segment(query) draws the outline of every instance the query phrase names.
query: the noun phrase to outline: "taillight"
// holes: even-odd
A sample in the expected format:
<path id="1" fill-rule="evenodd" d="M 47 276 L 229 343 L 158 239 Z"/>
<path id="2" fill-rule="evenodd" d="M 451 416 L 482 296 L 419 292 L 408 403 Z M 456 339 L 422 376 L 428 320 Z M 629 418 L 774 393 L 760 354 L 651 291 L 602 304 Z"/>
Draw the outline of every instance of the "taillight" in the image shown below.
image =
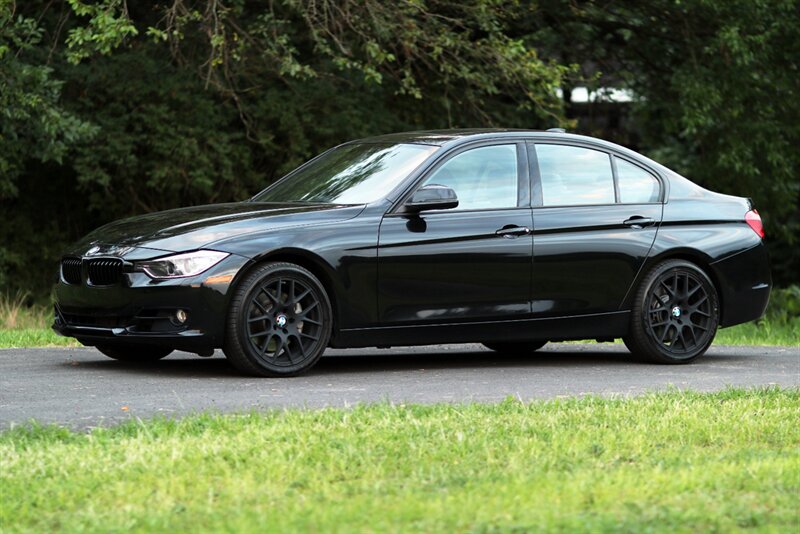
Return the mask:
<path id="1" fill-rule="evenodd" d="M 757 211 L 758 210 L 750 210 L 745 215 L 745 220 L 747 223 L 758 236 L 763 239 L 765 234 L 761 218 Z"/>

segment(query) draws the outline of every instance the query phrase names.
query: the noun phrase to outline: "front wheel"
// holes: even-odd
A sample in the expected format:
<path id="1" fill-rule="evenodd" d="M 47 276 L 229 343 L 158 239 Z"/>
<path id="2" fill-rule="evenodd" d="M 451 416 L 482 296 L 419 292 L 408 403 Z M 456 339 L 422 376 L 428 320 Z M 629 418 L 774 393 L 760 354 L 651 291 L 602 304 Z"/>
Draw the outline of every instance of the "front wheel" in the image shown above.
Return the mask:
<path id="1" fill-rule="evenodd" d="M 714 339 L 719 322 L 719 308 L 717 292 L 709 277 L 695 264 L 681 260 L 667 260 L 657 265 L 643 280 L 637 292 L 633 306 L 628 336 L 622 339 L 632 353 L 644 359 L 660 363 L 674 364 L 687 363 L 706 352 Z"/>
<path id="2" fill-rule="evenodd" d="M 173 349 L 164 347 L 132 344 L 102 344 L 95 346 L 99 351 L 110 358 L 122 361 L 131 362 L 152 362 L 160 360 L 173 352 Z"/>
<path id="3" fill-rule="evenodd" d="M 483 343 L 484 346 L 496 352 L 504 354 L 526 354 L 534 352 L 543 347 L 548 342 L 545 340 L 537 340 L 539 341 L 519 342 L 489 342 Z"/>
<path id="4" fill-rule="evenodd" d="M 307 371 L 317 362 L 326 348 L 332 331 L 332 314 L 330 301 L 321 283 L 310 271 L 292 263 L 267 263 L 255 269 L 245 277 L 235 290 L 228 313 L 224 352 L 231 363 L 239 370 L 249 374 L 264 376 L 291 376 Z"/>

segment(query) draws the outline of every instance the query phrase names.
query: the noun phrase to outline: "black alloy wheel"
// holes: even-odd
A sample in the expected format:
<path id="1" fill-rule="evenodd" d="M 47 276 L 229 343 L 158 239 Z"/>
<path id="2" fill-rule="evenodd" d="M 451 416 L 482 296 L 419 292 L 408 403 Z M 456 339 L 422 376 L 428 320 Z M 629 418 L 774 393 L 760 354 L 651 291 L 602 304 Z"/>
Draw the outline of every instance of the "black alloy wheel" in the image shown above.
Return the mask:
<path id="1" fill-rule="evenodd" d="M 113 359 L 129 362 L 137 362 L 141 363 L 158 361 L 174 351 L 170 348 L 151 345 L 135 344 L 123 344 L 100 344 L 95 348 L 105 355 Z"/>
<path id="2" fill-rule="evenodd" d="M 689 262 L 681 260 L 667 260 L 654 268 L 643 281 L 637 294 L 632 313 L 630 331 L 624 342 L 631 352 L 646 359 L 660 363 L 686 363 L 705 353 L 714 339 L 719 322 L 719 309 L 717 293 L 712 282 L 700 268 Z"/>
<path id="3" fill-rule="evenodd" d="M 311 272 L 297 265 L 288 263 L 270 263 L 259 267 L 249 274 L 237 287 L 230 306 L 224 352 L 233 365 L 243 372 L 264 376 L 285 376 L 298 374 L 308 369 L 318 361 L 327 346 L 331 333 L 331 305 L 323 286 Z"/>
<path id="4" fill-rule="evenodd" d="M 536 340 L 538 341 L 516 342 L 484 342 L 483 345 L 489 349 L 499 353 L 510 355 L 519 354 L 526 354 L 534 352 L 543 347 L 548 342 L 545 340 Z"/>

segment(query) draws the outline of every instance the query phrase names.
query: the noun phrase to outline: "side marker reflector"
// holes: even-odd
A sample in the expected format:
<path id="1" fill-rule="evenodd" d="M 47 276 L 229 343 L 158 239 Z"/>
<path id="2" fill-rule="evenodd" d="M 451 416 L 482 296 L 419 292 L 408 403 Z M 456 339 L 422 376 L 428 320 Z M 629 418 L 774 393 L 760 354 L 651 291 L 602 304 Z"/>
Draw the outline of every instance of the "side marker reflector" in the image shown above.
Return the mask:
<path id="1" fill-rule="evenodd" d="M 233 274 L 227 274 L 225 275 L 211 276 L 204 281 L 204 285 L 223 284 L 231 282 L 233 278 Z"/>

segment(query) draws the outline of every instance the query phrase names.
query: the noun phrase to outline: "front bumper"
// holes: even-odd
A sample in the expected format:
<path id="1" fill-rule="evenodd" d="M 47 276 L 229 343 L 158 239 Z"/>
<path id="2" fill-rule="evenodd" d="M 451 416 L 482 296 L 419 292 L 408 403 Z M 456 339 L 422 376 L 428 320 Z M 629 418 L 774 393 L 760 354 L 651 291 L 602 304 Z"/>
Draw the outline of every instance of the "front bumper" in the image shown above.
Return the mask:
<path id="1" fill-rule="evenodd" d="M 54 288 L 55 304 L 53 330 L 61 335 L 75 338 L 85 345 L 126 342 L 158 345 L 192 352 L 207 353 L 223 344 L 229 293 L 243 267 L 250 261 L 246 258 L 232 254 L 207 271 L 195 277 L 167 280 L 153 280 L 144 273 L 124 272 L 119 283 L 109 286 L 98 287 L 86 284 L 69 284 L 61 277 Z M 175 317 L 175 312 L 180 309 L 187 313 L 187 320 L 181 324 Z"/>

